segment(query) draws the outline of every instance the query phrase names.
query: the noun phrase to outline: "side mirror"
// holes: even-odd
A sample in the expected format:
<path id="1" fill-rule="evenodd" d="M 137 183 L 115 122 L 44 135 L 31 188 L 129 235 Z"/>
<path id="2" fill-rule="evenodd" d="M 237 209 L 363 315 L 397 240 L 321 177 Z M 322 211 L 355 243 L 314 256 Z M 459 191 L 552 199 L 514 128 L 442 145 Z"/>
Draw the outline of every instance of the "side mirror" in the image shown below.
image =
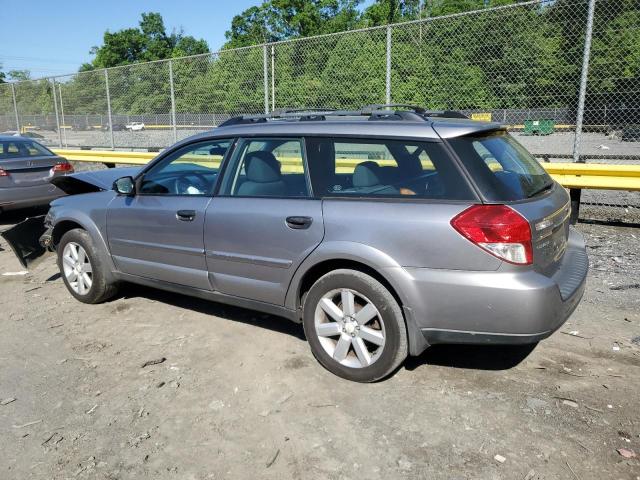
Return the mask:
<path id="1" fill-rule="evenodd" d="M 135 182 L 131 176 L 126 176 L 118 179 L 113 183 L 113 188 L 119 195 L 123 195 L 130 196 L 135 194 Z"/>

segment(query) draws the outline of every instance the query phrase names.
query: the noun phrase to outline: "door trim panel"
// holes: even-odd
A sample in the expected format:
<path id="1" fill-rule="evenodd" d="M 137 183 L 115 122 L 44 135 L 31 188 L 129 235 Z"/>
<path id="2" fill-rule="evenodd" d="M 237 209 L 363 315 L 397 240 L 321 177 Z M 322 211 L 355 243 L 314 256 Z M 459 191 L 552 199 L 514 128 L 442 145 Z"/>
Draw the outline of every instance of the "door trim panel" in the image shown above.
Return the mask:
<path id="1" fill-rule="evenodd" d="M 218 260 L 229 261 L 233 262 L 246 263 L 263 266 L 286 269 L 290 268 L 293 262 L 291 260 L 251 255 L 235 254 L 219 251 L 213 251 L 207 250 L 206 253 L 207 258 Z"/>
<path id="2" fill-rule="evenodd" d="M 169 253 L 177 253 L 195 256 L 200 256 L 204 254 L 204 249 L 190 247 L 186 247 L 174 245 L 167 245 L 149 242 L 138 241 L 134 240 L 118 238 L 111 238 L 110 243 L 122 246 L 132 246 L 163 251 Z"/>
<path id="3" fill-rule="evenodd" d="M 161 281 L 159 278 L 167 275 L 167 270 L 170 270 L 173 283 L 183 285 L 187 287 L 194 284 L 194 288 L 210 289 L 210 285 L 208 272 L 198 269 L 173 265 L 169 266 L 161 263 L 119 256 L 113 256 L 114 261 L 120 271 L 133 271 L 140 272 L 139 277 Z"/>

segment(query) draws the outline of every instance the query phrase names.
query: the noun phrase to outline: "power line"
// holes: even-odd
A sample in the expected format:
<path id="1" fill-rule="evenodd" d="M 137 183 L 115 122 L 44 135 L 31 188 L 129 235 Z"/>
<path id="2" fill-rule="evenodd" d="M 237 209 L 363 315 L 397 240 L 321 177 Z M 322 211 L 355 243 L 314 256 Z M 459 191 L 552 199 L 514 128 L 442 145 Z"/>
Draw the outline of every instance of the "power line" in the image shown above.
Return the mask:
<path id="1" fill-rule="evenodd" d="M 46 58 L 38 57 L 20 56 L 6 55 L 0 53 L 0 61 L 8 60 L 17 61 L 43 62 L 51 63 L 66 64 L 76 64 L 84 62 L 81 60 L 57 59 Z"/>

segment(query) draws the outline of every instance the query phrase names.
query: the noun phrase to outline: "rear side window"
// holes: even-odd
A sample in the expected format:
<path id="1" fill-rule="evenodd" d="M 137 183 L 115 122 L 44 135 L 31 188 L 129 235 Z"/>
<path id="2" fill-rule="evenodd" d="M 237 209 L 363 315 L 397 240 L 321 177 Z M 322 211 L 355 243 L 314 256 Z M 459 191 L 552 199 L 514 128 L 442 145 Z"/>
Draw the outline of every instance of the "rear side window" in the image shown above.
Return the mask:
<path id="1" fill-rule="evenodd" d="M 307 152 L 312 183 L 315 196 L 423 198 L 454 200 L 473 200 L 474 196 L 466 182 L 440 143 L 377 139 L 351 139 L 307 138 Z"/>
<path id="2" fill-rule="evenodd" d="M 467 136 L 447 140 L 460 158 L 486 199 L 493 201 L 509 201 L 520 200 L 533 197 L 542 193 L 550 188 L 554 184 L 544 169 L 533 156 L 512 137 L 505 132 L 496 132 L 491 134 L 479 136 Z"/>
<path id="3" fill-rule="evenodd" d="M 32 141 L 0 141 L 0 159 L 4 159 L 39 156 L 53 156 L 54 154 L 44 146 Z"/>

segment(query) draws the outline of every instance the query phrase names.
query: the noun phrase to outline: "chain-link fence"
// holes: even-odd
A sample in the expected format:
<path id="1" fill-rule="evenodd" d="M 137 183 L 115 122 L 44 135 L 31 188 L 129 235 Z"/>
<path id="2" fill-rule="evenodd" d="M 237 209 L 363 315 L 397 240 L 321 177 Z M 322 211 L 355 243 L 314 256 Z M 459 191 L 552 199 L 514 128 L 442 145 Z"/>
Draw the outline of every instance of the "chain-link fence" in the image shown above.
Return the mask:
<path id="1" fill-rule="evenodd" d="M 182 138 L 212 128 L 234 115 L 263 113 L 285 108 L 355 108 L 374 103 L 413 103 L 433 109 L 457 109 L 476 119 L 502 122 L 534 154 L 549 161 L 577 161 L 613 163 L 640 163 L 640 4 L 635 0 L 536 0 L 494 8 L 429 18 L 398 24 L 217 52 L 198 56 L 77 73 L 72 75 L 0 85 L 0 129 L 27 133 L 52 146 L 128 149 L 161 149 Z M 640 222 L 640 193 L 584 191 L 582 216 Z"/>

